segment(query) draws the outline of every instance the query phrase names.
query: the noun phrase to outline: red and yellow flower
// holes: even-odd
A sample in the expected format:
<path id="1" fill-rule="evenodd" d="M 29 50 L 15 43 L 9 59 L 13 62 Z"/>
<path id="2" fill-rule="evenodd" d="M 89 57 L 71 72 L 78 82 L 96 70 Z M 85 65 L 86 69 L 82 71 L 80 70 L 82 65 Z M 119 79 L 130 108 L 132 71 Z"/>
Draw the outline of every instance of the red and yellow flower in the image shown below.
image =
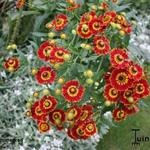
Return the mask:
<path id="1" fill-rule="evenodd" d="M 93 121 L 89 121 L 85 123 L 84 128 L 84 130 L 87 137 L 88 135 L 88 137 L 93 135 L 97 132 L 96 123 Z"/>
<path id="2" fill-rule="evenodd" d="M 111 84 L 106 84 L 104 90 L 104 96 L 106 99 L 107 100 L 113 102 L 117 102 L 119 97 L 120 96 L 118 91 L 113 87 L 112 88 Z"/>
<path id="3" fill-rule="evenodd" d="M 66 60 L 64 60 L 64 56 L 65 54 L 69 54 L 69 52 L 62 47 L 57 47 L 55 50 L 51 51 L 51 60 L 56 63 L 62 63 Z"/>
<path id="4" fill-rule="evenodd" d="M 38 124 L 38 130 L 42 133 L 48 132 L 50 130 L 50 126 L 47 121 L 39 121 Z"/>
<path id="5" fill-rule="evenodd" d="M 131 78 L 137 81 L 141 79 L 143 75 L 143 70 L 141 66 L 137 64 L 130 64 L 130 65 L 128 69 L 129 74 L 130 78 Z"/>
<path id="6" fill-rule="evenodd" d="M 128 73 L 125 69 L 114 69 L 111 74 L 110 81 L 111 85 L 116 89 L 119 91 L 124 91 L 131 87 L 132 85 L 132 80 L 129 78 Z"/>
<path id="7" fill-rule="evenodd" d="M 64 14 L 60 14 L 56 16 L 56 17 L 52 22 L 53 25 L 55 30 L 58 31 L 63 30 L 66 26 L 68 22 L 68 17 Z"/>
<path id="8" fill-rule="evenodd" d="M 82 106 L 81 109 L 82 110 L 79 120 L 79 122 L 84 122 L 86 120 L 91 118 L 93 114 L 93 106 L 89 104 Z"/>
<path id="9" fill-rule="evenodd" d="M 75 120 L 76 122 L 79 118 L 81 114 L 81 108 L 79 106 L 75 105 L 73 106 L 67 110 L 66 115 L 67 120 L 70 121 Z"/>
<path id="10" fill-rule="evenodd" d="M 124 68 L 128 66 L 129 66 L 128 55 L 126 51 L 122 49 L 113 49 L 110 53 L 110 59 L 111 65 L 115 68 Z"/>
<path id="11" fill-rule="evenodd" d="M 98 55 L 105 55 L 109 53 L 110 47 L 110 43 L 108 39 L 104 36 L 96 36 L 94 39 L 94 46 L 93 51 Z"/>
<path id="12" fill-rule="evenodd" d="M 85 132 L 83 124 L 78 124 L 74 125 L 70 130 L 69 128 L 69 134 L 68 135 L 75 140 L 82 139 L 87 139 L 88 137 L 85 133 Z"/>
<path id="13" fill-rule="evenodd" d="M 45 118 L 47 114 L 43 113 L 42 108 L 41 110 L 39 101 L 38 101 L 34 102 L 34 103 L 31 108 L 31 114 L 33 119 L 38 120 L 45 120 Z"/>
<path id="14" fill-rule="evenodd" d="M 24 7 L 26 0 L 17 0 L 16 4 L 16 8 L 20 9 Z"/>
<path id="15" fill-rule="evenodd" d="M 43 112 L 46 113 L 52 112 L 56 107 L 58 102 L 57 101 L 53 96 L 43 96 L 40 101 L 40 107 Z"/>
<path id="16" fill-rule="evenodd" d="M 48 66 L 44 66 L 40 68 L 36 74 L 35 77 L 39 84 L 52 84 L 54 82 L 56 75 L 55 71 L 50 67 Z"/>
<path id="17" fill-rule="evenodd" d="M 150 91 L 148 82 L 144 79 L 141 79 L 141 80 L 134 83 L 134 93 L 133 97 L 136 98 L 142 98 L 146 96 L 150 95 Z"/>
<path id="18" fill-rule="evenodd" d="M 65 112 L 63 110 L 59 109 L 56 109 L 52 112 L 50 112 L 49 117 L 50 122 L 55 125 L 56 125 L 56 126 L 59 130 L 63 129 L 63 123 L 64 123 L 66 119 Z"/>
<path id="19" fill-rule="evenodd" d="M 98 34 L 99 33 L 103 32 L 103 28 L 100 23 L 100 21 L 96 18 L 94 19 L 89 23 L 89 27 L 93 34 L 94 35 Z"/>
<path id="20" fill-rule="evenodd" d="M 115 108 L 112 113 L 113 119 L 117 122 L 124 120 L 126 118 L 127 114 L 125 110 L 120 108 Z"/>
<path id="21" fill-rule="evenodd" d="M 72 11 L 80 7 L 81 7 L 81 5 L 76 3 L 74 0 L 66 0 L 70 5 L 71 6 L 67 7 L 67 11 Z"/>
<path id="22" fill-rule="evenodd" d="M 45 41 L 47 42 L 42 43 L 39 48 L 37 52 L 38 56 L 41 60 L 48 61 L 51 59 L 51 51 L 52 51 L 56 48 L 55 45 L 51 44 L 49 41 Z"/>
<path id="23" fill-rule="evenodd" d="M 134 92 L 132 88 L 130 88 L 128 89 L 124 91 L 123 91 L 121 95 L 122 95 L 120 99 L 120 102 L 124 104 L 125 105 L 129 105 L 134 104 L 138 102 L 138 99 L 134 98 L 133 97 Z"/>
<path id="24" fill-rule="evenodd" d="M 100 16 L 99 15 L 99 19 L 101 23 L 101 24 L 103 27 L 107 27 L 110 23 L 114 21 L 116 16 L 116 12 L 114 11 L 109 11 L 105 12 L 105 14 Z"/>
<path id="25" fill-rule="evenodd" d="M 6 60 L 5 60 L 4 64 L 4 68 L 9 71 L 12 70 L 12 71 L 16 71 L 20 66 L 20 62 L 18 58 L 16 57 L 10 57 Z"/>
<path id="26" fill-rule="evenodd" d="M 84 94 L 84 88 L 78 81 L 74 80 L 71 80 L 67 82 L 63 85 L 62 90 L 62 94 L 66 101 L 73 102 L 79 102 L 82 98 Z"/>
<path id="27" fill-rule="evenodd" d="M 82 15 L 80 21 L 81 24 L 87 24 L 91 22 L 92 20 L 97 18 L 95 11 L 90 11 L 92 12 L 88 12 Z"/>
<path id="28" fill-rule="evenodd" d="M 88 39 L 92 37 L 93 35 L 93 34 L 88 25 L 89 24 L 84 24 L 86 23 L 82 24 L 79 24 L 77 28 L 77 33 L 81 38 Z"/>

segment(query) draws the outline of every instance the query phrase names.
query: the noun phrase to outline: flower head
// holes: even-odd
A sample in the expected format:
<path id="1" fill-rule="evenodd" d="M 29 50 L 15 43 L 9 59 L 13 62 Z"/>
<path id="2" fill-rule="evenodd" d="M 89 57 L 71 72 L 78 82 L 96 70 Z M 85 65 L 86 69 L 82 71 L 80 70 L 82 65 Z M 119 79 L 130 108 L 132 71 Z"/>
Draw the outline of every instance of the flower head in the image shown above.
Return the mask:
<path id="1" fill-rule="evenodd" d="M 33 119 L 38 120 L 45 120 L 45 118 L 47 114 L 43 113 L 42 108 L 41 110 L 39 101 L 38 101 L 34 102 L 34 103 L 31 108 L 31 114 Z"/>
<path id="2" fill-rule="evenodd" d="M 64 56 L 65 54 L 69 54 L 69 52 L 62 47 L 57 47 L 55 50 L 51 51 L 51 58 L 53 62 L 58 63 L 62 63 L 66 60 L 64 60 Z"/>
<path id="3" fill-rule="evenodd" d="M 93 51 L 98 55 L 104 55 L 108 54 L 108 53 L 110 49 L 110 43 L 108 39 L 104 36 L 96 36 L 94 39 L 94 46 Z"/>
<path id="4" fill-rule="evenodd" d="M 113 119 L 117 122 L 121 121 L 125 119 L 127 115 L 125 110 L 124 109 L 116 108 L 115 108 L 112 113 Z"/>
<path id="5" fill-rule="evenodd" d="M 64 14 L 58 14 L 54 20 L 53 21 L 54 29 L 57 31 L 63 30 L 66 26 L 68 22 L 68 17 Z"/>
<path id="6" fill-rule="evenodd" d="M 43 43 L 42 43 L 39 48 L 37 52 L 38 56 L 41 60 L 48 61 L 51 59 L 51 51 L 52 51 L 56 48 L 54 44 L 52 44 L 48 41 L 47 41 Z"/>
<path id="7" fill-rule="evenodd" d="M 63 85 L 62 90 L 62 94 L 65 99 L 70 102 L 77 102 L 81 100 L 84 94 L 84 87 L 81 85 L 80 84 L 78 81 L 74 80 L 71 80 L 67 82 Z"/>
<path id="8" fill-rule="evenodd" d="M 89 24 L 79 24 L 77 28 L 77 32 L 80 37 L 86 39 L 87 39 L 91 38 L 93 34 L 88 25 Z"/>
<path id="9" fill-rule="evenodd" d="M 136 98 L 142 98 L 149 95 L 150 93 L 149 85 L 147 81 L 145 79 L 141 79 L 141 80 L 134 83 L 134 93 L 133 97 Z"/>
<path id="10" fill-rule="evenodd" d="M 16 57 L 9 57 L 4 63 L 4 68 L 9 71 L 9 70 L 13 69 L 11 70 L 16 71 L 20 66 L 20 62 L 18 58 Z"/>
<path id="11" fill-rule="evenodd" d="M 49 116 L 49 120 L 50 120 L 52 124 L 56 125 L 56 126 L 60 131 L 63 127 L 63 123 L 64 123 L 66 118 L 65 113 L 63 110 L 59 109 L 55 109 L 54 111 L 50 112 Z"/>
<path id="12" fill-rule="evenodd" d="M 57 101 L 53 96 L 43 96 L 41 100 L 40 101 L 40 106 L 41 110 L 45 113 L 52 112 L 56 107 L 58 102 Z"/>
<path id="13" fill-rule="evenodd" d="M 39 121 L 38 124 L 38 130 L 42 133 L 44 133 L 50 130 L 50 126 L 47 121 Z"/>
<path id="14" fill-rule="evenodd" d="M 107 100 L 113 102 L 117 102 L 119 97 L 119 93 L 115 88 L 110 85 L 112 84 L 106 84 L 104 90 L 104 96 L 106 99 Z"/>
<path id="15" fill-rule="evenodd" d="M 129 78 L 128 73 L 125 69 L 114 69 L 111 74 L 110 81 L 112 86 L 119 91 L 124 91 L 132 86 L 132 82 L 130 81 L 133 81 Z"/>
<path id="16" fill-rule="evenodd" d="M 129 66 L 128 55 L 126 51 L 122 49 L 113 49 L 110 53 L 110 57 L 111 65 L 115 68 L 123 68 Z"/>
<path id="17" fill-rule="evenodd" d="M 52 68 L 48 66 L 44 66 L 40 68 L 36 74 L 35 77 L 39 84 L 52 84 L 54 82 L 56 75 L 56 74 Z"/>

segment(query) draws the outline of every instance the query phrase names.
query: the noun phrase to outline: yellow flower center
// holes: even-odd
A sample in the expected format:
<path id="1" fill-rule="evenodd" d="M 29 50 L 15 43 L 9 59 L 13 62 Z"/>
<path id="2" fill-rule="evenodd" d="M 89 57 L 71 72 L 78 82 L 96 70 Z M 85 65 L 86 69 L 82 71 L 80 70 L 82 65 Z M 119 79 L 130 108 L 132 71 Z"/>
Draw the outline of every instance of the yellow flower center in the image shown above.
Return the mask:
<path id="1" fill-rule="evenodd" d="M 78 90 L 76 86 L 72 86 L 68 88 L 68 94 L 71 96 L 77 96 L 78 92 Z"/>
<path id="2" fill-rule="evenodd" d="M 46 80 L 50 79 L 51 75 L 52 74 L 48 71 L 44 71 L 41 75 L 42 80 Z"/>
<path id="3" fill-rule="evenodd" d="M 143 84 L 138 84 L 136 87 L 136 91 L 138 94 L 142 94 L 143 93 L 145 88 L 144 88 Z"/>
<path id="4" fill-rule="evenodd" d="M 98 48 L 100 49 L 104 49 L 105 47 L 105 43 L 103 41 L 99 40 L 97 43 Z"/>
<path id="5" fill-rule="evenodd" d="M 112 98 L 116 98 L 118 95 L 118 93 L 116 89 L 112 88 L 109 90 L 109 94 Z"/>
<path id="6" fill-rule="evenodd" d="M 122 55 L 118 54 L 117 55 L 116 54 L 114 58 L 115 62 L 117 62 L 119 64 L 123 63 L 124 60 Z"/>
<path id="7" fill-rule="evenodd" d="M 122 72 L 118 74 L 116 78 L 116 80 L 119 85 L 123 85 L 127 83 L 128 83 L 128 79 L 129 81 L 128 76 L 125 72 Z"/>

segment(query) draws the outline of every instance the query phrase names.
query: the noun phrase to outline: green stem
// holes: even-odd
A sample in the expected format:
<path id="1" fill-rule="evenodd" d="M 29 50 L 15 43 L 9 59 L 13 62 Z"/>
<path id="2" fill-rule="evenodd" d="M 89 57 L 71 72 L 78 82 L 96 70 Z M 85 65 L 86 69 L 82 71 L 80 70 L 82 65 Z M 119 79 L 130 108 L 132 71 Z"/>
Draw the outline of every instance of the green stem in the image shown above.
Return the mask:
<path id="1" fill-rule="evenodd" d="M 102 56 L 100 63 L 98 67 L 97 72 L 99 72 L 102 66 L 103 60 L 104 62 L 104 56 Z"/>
<path id="2" fill-rule="evenodd" d="M 14 28 L 12 37 L 10 42 L 12 45 L 15 41 L 18 34 L 18 30 L 21 22 L 22 10 L 21 8 L 19 11 L 19 15 L 16 21 L 16 24 Z"/>

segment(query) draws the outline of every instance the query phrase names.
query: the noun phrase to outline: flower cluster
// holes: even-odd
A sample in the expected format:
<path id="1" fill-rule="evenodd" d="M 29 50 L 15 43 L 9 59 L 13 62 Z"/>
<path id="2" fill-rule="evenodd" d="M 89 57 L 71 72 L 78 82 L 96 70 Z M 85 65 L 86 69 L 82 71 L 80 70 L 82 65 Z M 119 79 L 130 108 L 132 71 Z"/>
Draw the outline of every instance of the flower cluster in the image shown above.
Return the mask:
<path id="1" fill-rule="evenodd" d="M 30 111 L 30 116 L 37 122 L 38 128 L 38 129 L 41 133 L 49 131 L 52 125 L 56 127 L 58 130 L 62 130 L 65 128 L 67 129 L 67 133 L 69 137 L 73 138 L 74 140 L 81 139 L 86 139 L 90 136 L 94 135 L 95 134 L 97 130 L 96 128 L 96 124 L 92 117 L 93 113 L 93 106 L 88 104 L 80 107 L 78 105 L 74 105 L 70 107 L 65 111 L 63 109 L 57 108 L 58 102 L 53 96 L 50 96 L 44 95 L 41 99 L 36 101 L 32 104 L 31 109 L 27 112 L 29 113 Z"/>
<path id="2" fill-rule="evenodd" d="M 104 87 L 103 95 L 106 100 L 106 104 L 115 104 L 113 108 L 112 114 L 115 121 L 120 121 L 126 118 L 127 116 L 135 113 L 139 110 L 137 105 L 139 100 L 150 94 L 149 85 L 145 77 L 143 68 L 129 59 L 128 52 L 124 47 L 128 47 L 122 43 L 124 41 L 124 37 L 119 35 L 118 39 L 113 46 L 112 34 L 116 36 L 118 33 L 123 32 L 126 37 L 130 36 L 131 27 L 124 15 L 112 10 L 109 10 L 109 6 L 103 2 L 104 11 L 97 12 L 93 9 L 83 14 L 80 18 L 73 13 L 73 16 L 64 14 L 63 13 L 59 14 L 50 22 L 45 25 L 51 31 L 47 34 L 50 39 L 40 45 L 37 51 L 37 55 L 40 60 L 44 61 L 44 66 L 32 70 L 32 73 L 39 84 L 46 84 L 47 89 L 43 90 L 43 97 L 39 100 L 35 101 L 31 106 L 28 114 L 37 122 L 39 131 L 46 132 L 50 130 L 51 126 L 55 126 L 59 130 L 64 130 L 67 132 L 68 136 L 75 140 L 80 139 L 86 139 L 97 132 L 96 124 L 99 125 L 98 117 L 101 117 L 103 110 L 98 93 Z M 66 10 L 71 11 L 78 7 L 74 0 L 67 0 L 67 3 L 71 6 Z M 101 69 L 107 71 L 104 77 L 106 84 L 102 81 L 102 73 L 100 76 Z M 76 30 L 73 29 L 70 20 L 74 20 L 76 17 L 80 22 L 74 22 Z M 106 67 L 103 62 L 106 57 L 106 60 L 110 59 L 110 63 L 106 63 Z M 92 52 L 86 51 L 85 54 L 82 48 L 84 48 L 93 50 Z M 83 43 L 78 47 L 79 42 L 86 39 L 86 44 Z M 34 93 L 34 97 L 39 97 L 39 93 Z M 114 32 L 114 25 L 119 31 Z M 66 62 L 70 57 L 71 54 L 72 60 Z M 71 28 L 72 30 L 72 34 L 68 34 Z M 97 55 L 91 55 L 93 51 Z M 60 71 L 56 66 L 60 65 Z M 89 61 L 94 59 L 90 57 L 97 58 L 93 61 Z"/>
<path id="3" fill-rule="evenodd" d="M 115 49 L 111 50 L 110 55 L 110 61 L 112 66 L 111 66 L 110 70 L 106 73 L 104 77 L 106 81 L 106 84 L 104 90 L 104 98 L 105 96 L 107 102 L 115 103 L 115 107 L 113 113 L 113 117 L 115 121 L 119 121 L 123 119 L 128 115 L 135 114 L 138 110 L 138 109 L 137 105 L 140 99 L 140 98 L 144 98 L 144 97 L 149 95 L 150 91 L 148 82 L 144 79 L 145 77 L 142 67 L 138 64 L 136 64 L 128 58 L 128 54 L 126 50 L 117 48 L 119 49 Z"/>
<path id="4" fill-rule="evenodd" d="M 52 41 L 47 41 L 43 43 L 42 43 L 39 48 L 37 52 L 38 56 L 38 58 L 42 60 L 47 62 L 47 61 L 53 64 L 57 63 L 61 63 L 61 64 L 65 61 L 64 56 L 66 56 L 67 53 L 69 55 L 70 52 L 62 47 L 60 47 L 56 45 L 53 43 L 50 42 Z"/>

